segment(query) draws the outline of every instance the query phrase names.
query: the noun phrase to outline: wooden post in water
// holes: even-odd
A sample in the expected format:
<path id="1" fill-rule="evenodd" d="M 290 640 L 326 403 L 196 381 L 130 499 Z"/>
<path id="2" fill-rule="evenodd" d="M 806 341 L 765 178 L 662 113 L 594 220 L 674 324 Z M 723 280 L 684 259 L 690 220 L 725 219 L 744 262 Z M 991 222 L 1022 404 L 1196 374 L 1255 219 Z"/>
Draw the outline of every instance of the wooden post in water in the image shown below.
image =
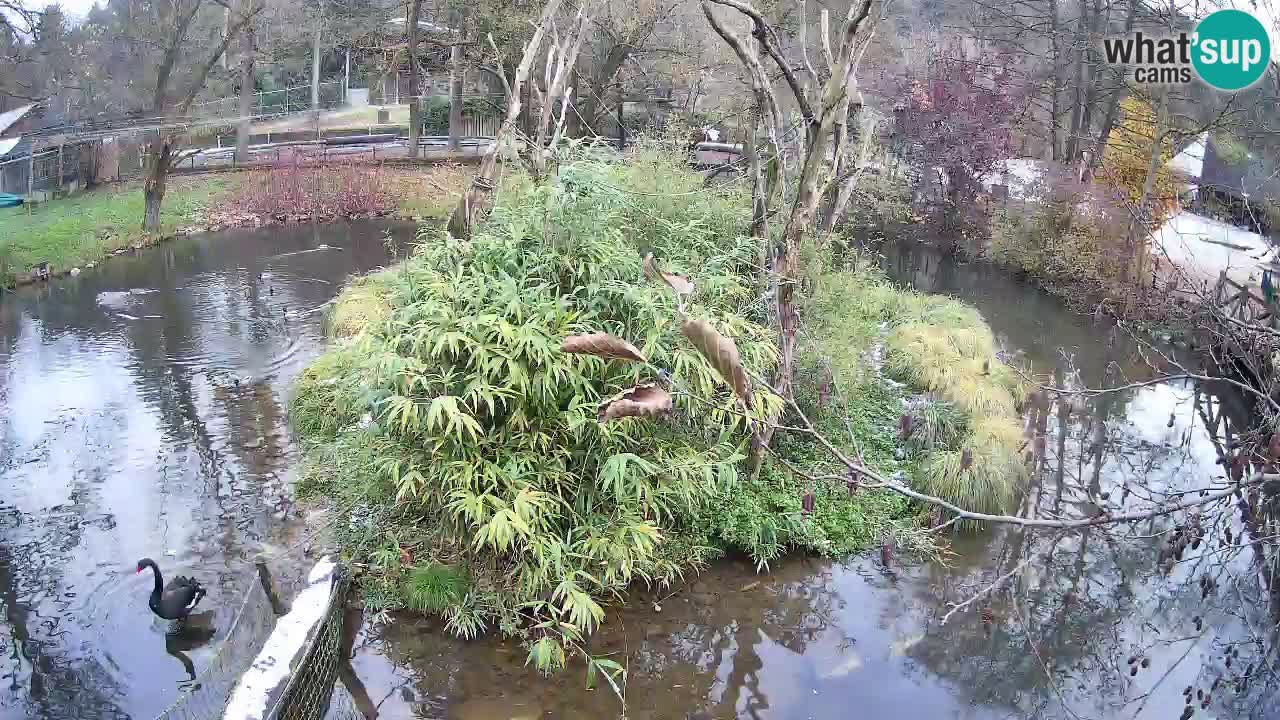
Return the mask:
<path id="1" fill-rule="evenodd" d="M 58 176 L 56 188 L 60 193 L 63 189 L 64 167 L 64 144 L 60 143 L 58 147 L 58 162 L 57 166 Z"/>

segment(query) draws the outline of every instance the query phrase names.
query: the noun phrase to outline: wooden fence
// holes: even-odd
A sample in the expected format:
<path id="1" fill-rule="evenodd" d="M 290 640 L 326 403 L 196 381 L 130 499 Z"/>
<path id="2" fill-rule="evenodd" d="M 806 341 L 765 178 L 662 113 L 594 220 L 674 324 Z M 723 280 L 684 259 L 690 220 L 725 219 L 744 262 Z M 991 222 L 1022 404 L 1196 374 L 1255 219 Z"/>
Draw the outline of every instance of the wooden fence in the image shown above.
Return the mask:
<path id="1" fill-rule="evenodd" d="M 1255 291 L 1252 286 L 1233 281 L 1224 270 L 1220 275 L 1214 290 L 1214 305 L 1226 316 L 1245 323 L 1258 324 L 1280 329 L 1280 312 L 1277 312 L 1279 304 L 1274 300 L 1269 301 L 1264 296 L 1261 290 Z"/>

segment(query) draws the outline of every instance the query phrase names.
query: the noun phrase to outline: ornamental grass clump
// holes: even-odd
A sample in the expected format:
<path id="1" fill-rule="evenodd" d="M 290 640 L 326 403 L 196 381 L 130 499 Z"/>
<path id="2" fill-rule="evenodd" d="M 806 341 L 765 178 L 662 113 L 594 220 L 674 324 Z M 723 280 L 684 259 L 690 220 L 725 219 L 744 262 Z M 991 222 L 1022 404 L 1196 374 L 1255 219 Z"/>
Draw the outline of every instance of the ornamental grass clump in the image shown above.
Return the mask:
<path id="1" fill-rule="evenodd" d="M 510 193 L 468 243 L 427 235 L 414 256 L 350 293 L 377 292 L 379 312 L 366 314 L 354 338 L 318 360 L 300 381 L 292 407 L 294 424 L 312 442 L 303 485 L 337 500 L 345 545 L 367 552 L 373 572 L 366 580 L 366 598 L 438 612 L 464 637 L 492 628 L 524 639 L 532 662 L 544 671 L 559 667 L 603 620 L 606 603 L 635 581 L 666 584 L 704 563 L 712 549 L 690 539 L 689 529 L 705 507 L 736 484 L 747 436 L 745 416 L 763 416 L 777 401 L 744 389 L 743 379 L 700 352 L 713 335 L 730 344 L 743 371 L 768 372 L 774 361 L 772 334 L 744 309 L 751 292 L 745 268 L 755 252 L 750 239 L 725 231 L 736 206 L 716 196 L 658 210 L 624 189 L 638 182 L 629 172 L 666 172 L 675 187 L 688 183 L 684 172 L 646 166 L 640 170 L 589 160 L 564 165 L 555 182 Z M 661 271 L 689 282 L 696 292 L 679 293 L 646 278 L 644 252 L 660 257 Z"/>

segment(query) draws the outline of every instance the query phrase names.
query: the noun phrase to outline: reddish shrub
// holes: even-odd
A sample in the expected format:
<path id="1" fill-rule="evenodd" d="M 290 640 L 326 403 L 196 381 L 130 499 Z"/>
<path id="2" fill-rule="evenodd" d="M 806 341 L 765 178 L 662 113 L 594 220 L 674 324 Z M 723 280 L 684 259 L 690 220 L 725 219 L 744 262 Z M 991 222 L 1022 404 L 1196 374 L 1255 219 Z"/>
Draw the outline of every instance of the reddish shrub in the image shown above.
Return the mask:
<path id="1" fill-rule="evenodd" d="M 393 182 L 379 166 L 355 163 L 306 164 L 295 162 L 290 164 L 249 172 L 237 193 L 236 204 L 239 212 L 277 220 L 309 218 L 324 218 L 386 213 L 395 209 L 398 199 Z"/>

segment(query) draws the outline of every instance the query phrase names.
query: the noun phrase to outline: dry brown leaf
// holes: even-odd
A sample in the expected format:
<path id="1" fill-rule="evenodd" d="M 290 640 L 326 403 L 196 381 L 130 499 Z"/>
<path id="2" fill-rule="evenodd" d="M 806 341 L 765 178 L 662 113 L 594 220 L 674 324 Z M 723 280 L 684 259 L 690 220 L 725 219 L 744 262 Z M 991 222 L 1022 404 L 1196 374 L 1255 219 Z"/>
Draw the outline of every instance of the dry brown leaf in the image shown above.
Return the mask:
<path id="1" fill-rule="evenodd" d="M 747 376 L 734 341 L 722 335 L 707 322 L 696 318 L 685 319 L 681 326 L 681 331 L 712 366 L 731 387 L 743 403 L 749 403 L 750 389 Z"/>
<path id="2" fill-rule="evenodd" d="M 672 409 L 672 398 L 666 391 L 655 383 L 644 383 L 628 389 L 600 403 L 598 413 L 598 421 L 604 423 L 623 417 L 656 417 Z"/>
<path id="3" fill-rule="evenodd" d="M 657 279 L 658 271 L 656 260 L 652 253 L 647 253 L 643 259 L 643 268 L 646 276 L 652 279 Z"/>
<path id="4" fill-rule="evenodd" d="M 643 263 L 644 274 L 651 279 L 658 279 L 659 275 L 659 271 L 656 259 L 652 253 L 648 253 L 644 256 Z"/>
<path id="5" fill-rule="evenodd" d="M 562 341 L 562 351 L 568 353 L 587 354 L 604 358 L 621 359 L 642 362 L 646 362 L 646 358 L 635 346 L 624 340 L 606 333 L 593 333 L 589 334 L 569 336 Z"/>
<path id="6" fill-rule="evenodd" d="M 665 272 L 660 269 L 654 256 L 650 253 L 645 256 L 643 264 L 646 276 L 652 279 L 661 281 L 669 287 L 679 296 L 693 293 L 695 289 L 694 283 L 687 278 L 676 274 Z"/>
<path id="7" fill-rule="evenodd" d="M 674 290 L 679 295 L 693 294 L 695 287 L 692 281 L 682 276 L 665 272 L 661 272 L 660 274 L 664 282 Z"/>

